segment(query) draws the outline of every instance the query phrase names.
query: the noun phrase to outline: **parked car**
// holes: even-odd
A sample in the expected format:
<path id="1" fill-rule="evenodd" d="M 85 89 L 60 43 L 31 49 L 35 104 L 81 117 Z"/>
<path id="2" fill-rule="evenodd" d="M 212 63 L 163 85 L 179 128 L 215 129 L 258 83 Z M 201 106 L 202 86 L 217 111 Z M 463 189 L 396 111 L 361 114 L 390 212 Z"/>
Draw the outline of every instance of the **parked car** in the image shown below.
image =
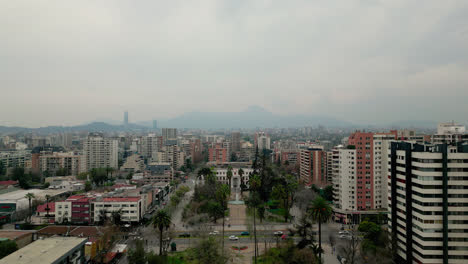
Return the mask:
<path id="1" fill-rule="evenodd" d="M 236 236 L 233 235 L 229 237 L 229 240 L 234 241 L 236 241 L 240 239 Z"/>
<path id="2" fill-rule="evenodd" d="M 183 233 L 179 235 L 179 237 L 183 237 L 188 238 L 191 236 L 189 233 Z"/>
<path id="3" fill-rule="evenodd" d="M 217 230 L 210 232 L 209 235 L 218 235 L 219 233 L 219 231 L 215 231 Z"/>
<path id="4" fill-rule="evenodd" d="M 339 235 L 350 235 L 350 232 L 348 231 L 339 231 Z"/>
<path id="5" fill-rule="evenodd" d="M 276 236 L 282 236 L 283 234 L 283 232 L 281 231 L 275 231 L 274 234 Z"/>
<path id="6" fill-rule="evenodd" d="M 241 236 L 248 236 L 251 234 L 249 232 L 245 231 L 243 232 L 241 232 Z"/>

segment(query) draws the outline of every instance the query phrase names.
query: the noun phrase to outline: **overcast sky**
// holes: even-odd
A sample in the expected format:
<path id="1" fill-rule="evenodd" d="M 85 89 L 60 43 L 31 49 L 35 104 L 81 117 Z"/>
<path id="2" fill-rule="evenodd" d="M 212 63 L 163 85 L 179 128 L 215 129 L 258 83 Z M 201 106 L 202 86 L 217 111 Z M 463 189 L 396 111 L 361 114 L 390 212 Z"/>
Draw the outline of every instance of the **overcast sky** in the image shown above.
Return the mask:
<path id="1" fill-rule="evenodd" d="M 0 125 L 43 126 L 48 125 L 71 125 L 105 119 L 122 120 L 124 110 L 128 110 L 132 121 L 170 118 L 189 111 L 241 111 L 252 105 L 258 105 L 274 113 L 326 115 L 361 124 L 389 122 L 400 120 L 453 120 L 468 122 L 468 1 L 434 0 L 352 0 L 257 1 L 253 0 L 167 1 L 84 1 L 30 1 L 0 1 Z"/>

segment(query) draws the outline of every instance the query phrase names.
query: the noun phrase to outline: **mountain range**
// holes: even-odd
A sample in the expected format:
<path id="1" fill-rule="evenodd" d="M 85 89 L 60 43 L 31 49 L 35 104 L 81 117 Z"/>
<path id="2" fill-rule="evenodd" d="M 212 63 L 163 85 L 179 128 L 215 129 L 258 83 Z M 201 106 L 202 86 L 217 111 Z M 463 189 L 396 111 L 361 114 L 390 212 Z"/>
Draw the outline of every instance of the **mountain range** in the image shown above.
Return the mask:
<path id="1" fill-rule="evenodd" d="M 235 128 L 267 128 L 319 126 L 320 125 L 327 127 L 347 127 L 362 128 L 363 126 L 332 117 L 308 114 L 298 115 L 280 115 L 272 113 L 258 106 L 250 106 L 246 110 L 239 112 L 189 112 L 174 118 L 158 120 L 158 127 L 214 129 L 224 128 L 228 129 Z M 42 134 L 78 131 L 98 131 L 107 132 L 130 131 L 144 131 L 152 129 L 152 121 L 144 121 L 124 126 L 115 121 L 104 120 L 107 122 L 97 121 L 86 124 L 74 126 L 51 126 L 36 128 L 12 127 L 0 126 L 0 134 L 21 132 L 28 133 L 33 132 Z M 381 127 L 408 128 L 436 128 L 436 122 L 430 121 L 401 121 L 378 126 Z M 367 125 L 367 128 L 372 127 Z"/>

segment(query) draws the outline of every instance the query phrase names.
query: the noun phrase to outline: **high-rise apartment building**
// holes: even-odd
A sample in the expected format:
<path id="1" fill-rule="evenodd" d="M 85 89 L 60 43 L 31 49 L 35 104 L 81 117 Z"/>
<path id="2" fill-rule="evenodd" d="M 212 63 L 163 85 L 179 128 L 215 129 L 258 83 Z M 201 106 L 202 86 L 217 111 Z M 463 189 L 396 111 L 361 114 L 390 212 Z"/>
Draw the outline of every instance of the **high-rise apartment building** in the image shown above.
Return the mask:
<path id="1" fill-rule="evenodd" d="M 156 130 L 158 128 L 157 124 L 157 120 L 153 120 L 153 130 Z"/>
<path id="2" fill-rule="evenodd" d="M 174 145 L 168 143 L 173 142 L 177 143 L 177 129 L 175 128 L 162 128 L 162 136 L 163 144 L 166 145 Z"/>
<path id="3" fill-rule="evenodd" d="M 146 158 L 153 158 L 162 146 L 161 145 L 160 138 L 154 134 L 149 134 L 146 136 L 141 137 L 140 144 L 140 149 L 139 151 L 142 156 Z"/>
<path id="4" fill-rule="evenodd" d="M 337 175 L 333 174 L 335 191 L 335 199 L 334 210 L 335 218 L 338 218 L 340 222 L 348 223 L 352 222 L 357 224 L 361 219 L 361 215 L 378 213 L 376 211 L 387 209 L 387 184 L 388 180 L 386 176 L 387 168 L 388 145 L 391 140 L 395 140 L 397 135 L 397 131 L 392 131 L 389 133 L 354 132 L 348 139 L 348 146 L 338 150 L 336 157 L 339 161 L 332 161 L 333 164 L 339 163 L 339 170 Z"/>
<path id="5" fill-rule="evenodd" d="M 228 149 L 223 147 L 222 144 L 220 144 L 218 143 L 208 149 L 209 154 L 208 157 L 209 162 L 211 162 L 224 163 L 229 161 L 228 153 Z"/>
<path id="6" fill-rule="evenodd" d="M 388 190 L 389 208 L 390 212 L 388 220 L 389 231 L 394 242 L 399 263 L 468 263 L 468 143 L 450 145 L 444 144 L 434 145 L 405 142 L 392 142 L 388 163 Z"/>
<path id="7" fill-rule="evenodd" d="M 435 144 L 441 144 L 446 143 L 459 142 L 468 140 L 468 134 L 466 134 L 466 130 L 464 125 L 457 124 L 454 122 L 449 122 L 447 123 L 439 123 L 438 126 L 437 130 L 437 134 L 433 135 L 432 138 L 432 143 Z"/>
<path id="8" fill-rule="evenodd" d="M 327 182 L 326 173 L 326 152 L 322 149 L 324 148 L 317 147 L 313 148 L 301 149 L 300 154 L 300 179 L 304 184 L 309 185 L 313 184 L 321 187 L 325 186 Z"/>
<path id="9" fill-rule="evenodd" d="M 232 132 L 231 137 L 232 151 L 235 152 L 239 152 L 241 147 L 240 136 L 240 132 Z"/>
<path id="10" fill-rule="evenodd" d="M 49 175 L 54 176 L 58 170 L 63 169 L 66 171 L 66 175 L 71 175 L 75 176 L 82 172 L 85 172 L 85 164 L 83 164 L 85 161 L 84 156 L 75 154 L 73 152 L 65 153 L 59 152 L 49 153 L 40 153 L 39 158 L 39 170 L 44 173 L 47 172 Z"/>
<path id="11" fill-rule="evenodd" d="M 263 150 L 265 149 L 270 150 L 271 148 L 271 142 L 270 138 L 266 133 L 262 132 L 258 133 L 257 132 L 255 139 L 256 145 L 256 147 L 257 145 L 259 150 Z"/>
<path id="12" fill-rule="evenodd" d="M 90 133 L 84 141 L 83 146 L 83 150 L 85 158 L 86 166 L 87 171 L 94 168 L 102 168 L 109 167 L 113 168 L 118 169 L 118 140 L 104 137 L 102 133 Z"/>

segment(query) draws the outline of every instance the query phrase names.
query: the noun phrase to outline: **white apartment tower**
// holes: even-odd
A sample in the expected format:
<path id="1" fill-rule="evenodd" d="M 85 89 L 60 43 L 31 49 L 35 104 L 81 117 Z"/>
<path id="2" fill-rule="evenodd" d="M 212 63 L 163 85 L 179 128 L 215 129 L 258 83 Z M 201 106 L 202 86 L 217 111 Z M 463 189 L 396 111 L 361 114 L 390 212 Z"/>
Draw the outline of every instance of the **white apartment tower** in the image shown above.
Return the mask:
<path id="1" fill-rule="evenodd" d="M 85 158 L 86 166 L 86 170 L 88 171 L 94 168 L 102 168 L 109 167 L 113 168 L 118 169 L 118 140 L 104 137 L 102 133 L 90 133 L 83 143 L 84 144 L 83 149 Z"/>
<path id="2" fill-rule="evenodd" d="M 430 145 L 426 145 L 407 142 L 392 142 L 388 163 L 389 173 L 388 195 L 390 212 L 388 220 L 388 225 L 392 240 L 396 246 L 396 258 L 398 263 L 428 263 L 432 264 L 443 263 L 451 263 L 455 264 L 468 263 L 468 143 Z"/>

